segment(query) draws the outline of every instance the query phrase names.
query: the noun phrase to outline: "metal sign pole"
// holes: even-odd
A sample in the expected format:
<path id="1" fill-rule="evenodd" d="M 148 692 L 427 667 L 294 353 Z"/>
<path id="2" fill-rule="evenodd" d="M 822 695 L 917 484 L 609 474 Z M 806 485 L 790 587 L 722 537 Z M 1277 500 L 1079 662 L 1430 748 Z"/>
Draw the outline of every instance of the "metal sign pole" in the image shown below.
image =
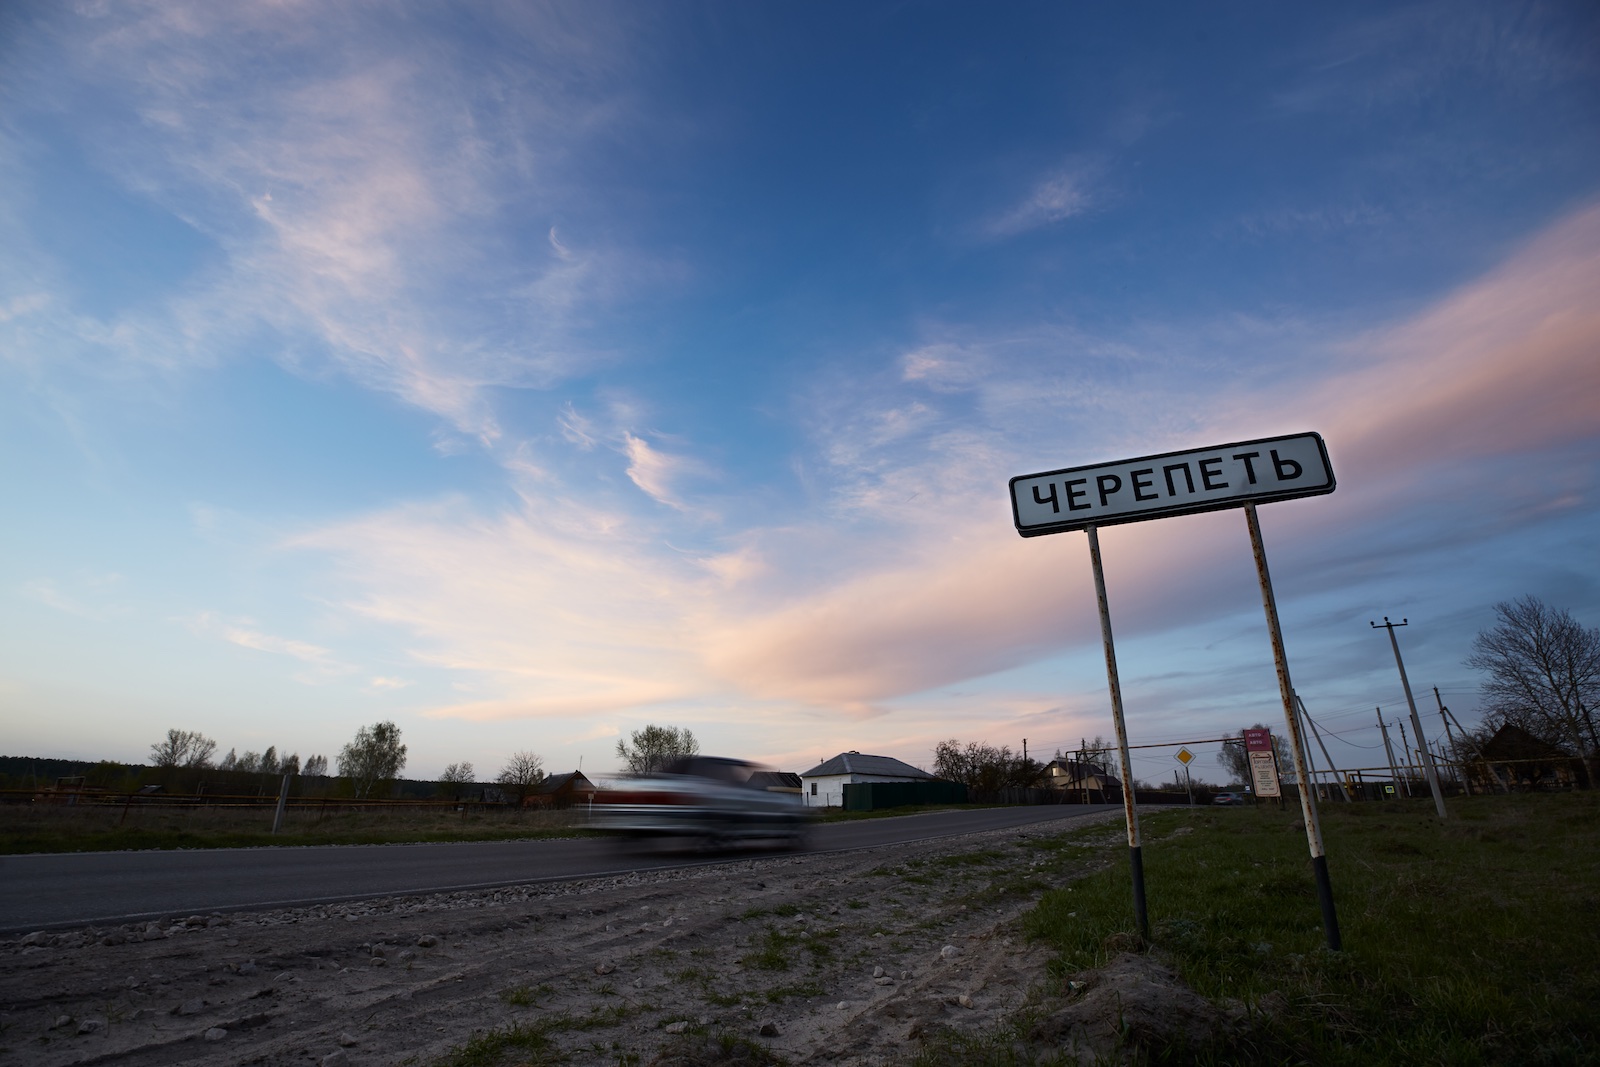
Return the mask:
<path id="1" fill-rule="evenodd" d="M 1107 673 L 1115 730 L 1118 744 L 1124 809 L 1126 822 L 1135 916 L 1140 938 L 1148 942 L 1149 931 L 1138 820 L 1134 796 L 1131 763 L 1101 556 L 1096 526 L 1086 527 L 1102 633 Z"/>
<path id="2" fill-rule="evenodd" d="M 1271 580 L 1254 501 L 1244 505 L 1279 682 L 1281 696 L 1299 788 L 1300 800 L 1328 947 L 1334 951 L 1341 951 L 1342 944 L 1317 812 L 1311 798 L 1302 738 Z"/>

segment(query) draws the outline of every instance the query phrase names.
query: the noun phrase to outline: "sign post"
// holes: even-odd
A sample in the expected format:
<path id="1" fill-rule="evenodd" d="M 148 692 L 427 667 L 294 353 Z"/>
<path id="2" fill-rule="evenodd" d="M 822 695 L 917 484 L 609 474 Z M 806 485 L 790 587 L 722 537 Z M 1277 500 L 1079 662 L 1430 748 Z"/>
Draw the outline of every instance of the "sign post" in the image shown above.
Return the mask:
<path id="1" fill-rule="evenodd" d="M 1084 529 L 1088 538 L 1120 760 L 1136 919 L 1142 939 L 1149 935 L 1137 810 L 1132 792 L 1132 773 L 1098 535 L 1098 527 L 1243 506 L 1263 599 L 1296 770 L 1303 814 L 1329 949 L 1338 951 L 1341 943 L 1315 806 L 1310 803 L 1305 760 L 1279 623 L 1256 512 L 1256 504 L 1331 493 L 1337 487 L 1324 442 L 1319 434 L 1305 433 L 1017 476 L 1009 481 L 1015 528 L 1024 538 Z M 1275 769 L 1270 783 L 1275 795 L 1280 795 Z"/>
<path id="2" fill-rule="evenodd" d="M 1149 932 L 1139 826 L 1134 795 L 1131 762 L 1123 712 L 1123 707 L 1097 530 L 1092 524 L 1086 528 L 1102 635 L 1114 725 L 1118 746 L 1123 804 L 1125 815 L 1136 922 L 1140 938 L 1147 941 Z"/>

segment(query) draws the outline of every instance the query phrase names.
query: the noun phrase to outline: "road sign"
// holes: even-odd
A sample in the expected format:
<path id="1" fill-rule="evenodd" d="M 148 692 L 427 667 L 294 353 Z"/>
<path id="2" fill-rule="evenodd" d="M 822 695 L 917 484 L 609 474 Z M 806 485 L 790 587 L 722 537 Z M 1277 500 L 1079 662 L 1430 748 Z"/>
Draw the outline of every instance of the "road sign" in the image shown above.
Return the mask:
<path id="1" fill-rule="evenodd" d="M 1193 753 L 1185 747 L 1181 747 L 1174 757 L 1186 767 L 1195 757 Z"/>
<path id="2" fill-rule="evenodd" d="M 1276 763 L 1271 752 L 1254 751 L 1249 753 L 1250 764 L 1255 795 L 1263 797 L 1280 797 L 1281 792 Z"/>
<path id="3" fill-rule="evenodd" d="M 1010 482 L 1014 524 L 1020 535 L 1027 537 L 1322 494 L 1334 492 L 1335 480 L 1324 442 L 1318 433 L 1303 433 L 1013 477 Z"/>

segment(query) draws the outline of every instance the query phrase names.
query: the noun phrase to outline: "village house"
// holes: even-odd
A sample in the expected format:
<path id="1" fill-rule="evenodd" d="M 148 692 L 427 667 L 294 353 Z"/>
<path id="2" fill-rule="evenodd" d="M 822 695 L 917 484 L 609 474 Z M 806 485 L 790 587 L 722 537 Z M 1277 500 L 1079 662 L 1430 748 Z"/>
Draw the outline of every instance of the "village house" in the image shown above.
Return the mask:
<path id="1" fill-rule="evenodd" d="M 1122 790 L 1120 779 L 1109 773 L 1104 766 L 1098 763 L 1073 759 L 1054 759 L 1045 767 L 1043 781 L 1048 787 L 1065 793 L 1067 801 L 1078 800 L 1088 803 L 1110 803 L 1120 799 Z"/>
<path id="2" fill-rule="evenodd" d="M 912 782 L 933 780 L 933 775 L 894 758 L 850 751 L 838 755 L 800 774 L 805 805 L 819 807 L 839 807 L 843 805 L 843 787 L 847 784 L 882 782 Z"/>

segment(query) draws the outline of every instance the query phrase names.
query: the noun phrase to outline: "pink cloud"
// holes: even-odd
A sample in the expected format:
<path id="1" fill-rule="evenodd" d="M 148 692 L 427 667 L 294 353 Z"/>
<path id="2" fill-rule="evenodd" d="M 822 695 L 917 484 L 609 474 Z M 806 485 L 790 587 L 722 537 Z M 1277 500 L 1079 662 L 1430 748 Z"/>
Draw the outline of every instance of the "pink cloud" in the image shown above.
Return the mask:
<path id="1" fill-rule="evenodd" d="M 1240 397 L 1198 434 L 1220 441 L 1316 428 L 1328 438 L 1342 486 L 1332 499 L 1276 505 L 1264 519 L 1269 543 L 1334 546 L 1379 510 L 1396 507 L 1408 485 L 1425 476 L 1471 486 L 1475 462 L 1595 440 L 1600 420 L 1600 208 L 1590 208 L 1561 221 L 1496 270 L 1406 322 L 1353 341 L 1346 351 L 1370 354 L 1357 369 L 1297 382 L 1284 392 Z M 1004 482 L 995 481 L 995 500 L 948 499 L 942 517 L 906 534 L 908 544 L 895 561 L 748 618 L 722 621 L 705 645 L 712 672 L 753 693 L 868 712 L 877 702 L 982 675 L 1098 638 L 1083 537 L 1075 534 L 1023 543 L 1002 516 Z M 1256 593 L 1241 517 L 1226 512 L 1108 530 L 1102 536 L 1119 625 L 1165 627 L 1251 603 Z"/>

